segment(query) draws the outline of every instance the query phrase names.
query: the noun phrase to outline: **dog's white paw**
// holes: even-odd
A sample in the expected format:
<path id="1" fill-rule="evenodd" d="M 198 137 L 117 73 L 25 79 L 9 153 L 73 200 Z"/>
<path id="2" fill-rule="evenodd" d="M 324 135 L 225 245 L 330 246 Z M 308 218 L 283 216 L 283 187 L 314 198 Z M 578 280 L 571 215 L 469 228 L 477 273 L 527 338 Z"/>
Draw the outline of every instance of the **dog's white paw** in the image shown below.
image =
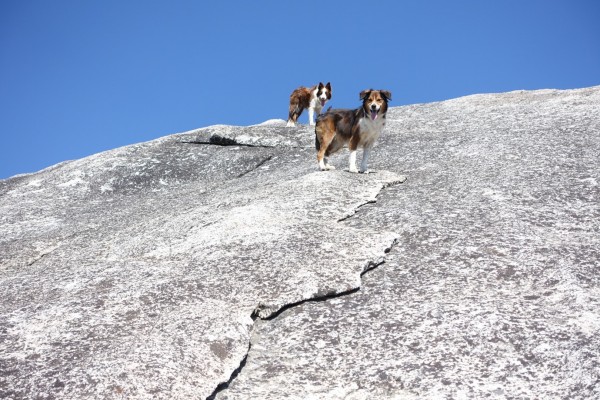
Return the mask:
<path id="1" fill-rule="evenodd" d="M 336 169 L 335 166 L 327 164 L 327 165 L 320 166 L 320 170 L 323 171 L 334 170 Z"/>
<path id="2" fill-rule="evenodd" d="M 357 168 L 355 167 L 351 168 L 349 168 L 349 172 L 353 173 L 357 173 L 359 172 Z"/>

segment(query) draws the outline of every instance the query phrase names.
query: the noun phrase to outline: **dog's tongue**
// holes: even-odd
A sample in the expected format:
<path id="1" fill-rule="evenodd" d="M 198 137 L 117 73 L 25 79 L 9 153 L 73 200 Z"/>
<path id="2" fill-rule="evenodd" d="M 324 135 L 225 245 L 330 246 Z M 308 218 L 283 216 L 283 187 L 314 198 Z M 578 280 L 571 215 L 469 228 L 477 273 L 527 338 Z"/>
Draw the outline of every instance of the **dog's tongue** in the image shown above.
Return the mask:
<path id="1" fill-rule="evenodd" d="M 323 108 L 324 104 L 325 106 L 326 100 L 321 99 L 321 105 Z"/>
<path id="2" fill-rule="evenodd" d="M 377 111 L 375 110 L 371 110 L 371 116 L 372 120 L 375 120 L 377 117 Z"/>

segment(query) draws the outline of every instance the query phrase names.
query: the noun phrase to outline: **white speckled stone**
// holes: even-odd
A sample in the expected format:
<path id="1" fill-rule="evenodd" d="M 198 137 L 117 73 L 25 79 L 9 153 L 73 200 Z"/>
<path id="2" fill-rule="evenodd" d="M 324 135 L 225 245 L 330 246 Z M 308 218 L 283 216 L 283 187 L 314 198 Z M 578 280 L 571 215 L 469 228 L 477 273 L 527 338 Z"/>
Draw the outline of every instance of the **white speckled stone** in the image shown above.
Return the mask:
<path id="1" fill-rule="evenodd" d="M 245 137 L 262 137 L 264 128 L 213 127 L 107 152 L 35 173 L 0 181 L 0 397 L 4 399 L 161 398 L 207 398 L 222 381 L 226 381 L 247 353 L 254 315 L 267 317 L 289 303 L 358 288 L 362 271 L 381 260 L 398 236 L 385 230 L 357 229 L 339 222 L 365 203 L 372 202 L 383 187 L 401 182 L 404 178 L 388 171 L 369 176 L 337 172 L 329 174 L 318 172 L 311 151 L 295 149 L 284 143 L 295 136 L 310 143 L 311 131 L 298 129 L 286 134 L 278 148 L 237 145 L 207 145 L 214 134 L 244 133 Z M 277 136 L 272 136 L 268 145 L 277 146 Z"/>
<path id="2" fill-rule="evenodd" d="M 600 87 L 577 90 L 521 92 L 473 96 L 437 103 L 391 108 L 386 129 L 372 153 L 369 175 L 346 173 L 347 152 L 331 158 L 338 171 L 317 172 L 313 131 L 308 127 L 286 128 L 275 122 L 249 127 L 214 126 L 63 163 L 40 172 L 0 181 L 0 399 L 160 398 L 169 399 L 205 398 L 214 393 L 218 399 L 480 399 L 587 399 L 600 397 L 600 187 Z M 239 373 L 222 391 L 215 392 L 220 383 L 227 381 L 247 355 Z M 326 301 L 302 302 L 316 297 Z"/>
<path id="3" fill-rule="evenodd" d="M 522 92 L 472 96 L 438 103 L 392 108 L 388 129 L 374 152 L 372 167 L 408 174 L 407 183 L 382 192 L 376 204 L 366 206 L 344 223 L 357 228 L 382 229 L 398 232 L 400 239 L 381 266 L 365 275 L 361 291 L 324 302 L 308 303 L 287 310 L 273 320 L 260 322 L 254 332 L 245 368 L 217 399 L 569 399 L 600 399 L 600 137 L 600 87 L 579 90 Z"/>

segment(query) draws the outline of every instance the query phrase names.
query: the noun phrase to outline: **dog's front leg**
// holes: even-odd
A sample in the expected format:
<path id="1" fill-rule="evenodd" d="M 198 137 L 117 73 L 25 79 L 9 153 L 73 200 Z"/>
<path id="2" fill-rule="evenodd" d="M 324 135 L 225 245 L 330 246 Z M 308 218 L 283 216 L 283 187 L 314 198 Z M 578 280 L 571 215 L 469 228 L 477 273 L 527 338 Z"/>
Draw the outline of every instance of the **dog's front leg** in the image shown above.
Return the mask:
<path id="1" fill-rule="evenodd" d="M 309 120 L 309 124 L 310 126 L 314 126 L 315 125 L 314 120 L 314 108 L 310 107 L 309 106 L 308 112 Z"/>
<path id="2" fill-rule="evenodd" d="M 348 148 L 350 152 L 349 161 L 349 172 L 356 173 L 358 173 L 358 170 L 356 166 L 356 154 L 359 143 L 359 138 L 358 134 L 354 134 L 351 138 L 348 144 Z"/>
<path id="3" fill-rule="evenodd" d="M 370 152 L 370 148 L 366 147 L 363 150 L 363 155 L 359 172 L 362 173 L 368 173 L 368 160 Z"/>
<path id="4" fill-rule="evenodd" d="M 359 173 L 358 172 L 356 165 L 356 149 L 350 151 L 349 162 L 349 172 L 355 173 Z"/>

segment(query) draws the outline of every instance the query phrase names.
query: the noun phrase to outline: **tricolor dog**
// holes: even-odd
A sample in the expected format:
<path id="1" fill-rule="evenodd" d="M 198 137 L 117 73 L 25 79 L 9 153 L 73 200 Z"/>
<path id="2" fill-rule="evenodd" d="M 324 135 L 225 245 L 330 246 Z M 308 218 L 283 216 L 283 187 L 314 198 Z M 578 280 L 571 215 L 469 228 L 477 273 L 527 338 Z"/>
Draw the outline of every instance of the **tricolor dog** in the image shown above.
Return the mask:
<path id="1" fill-rule="evenodd" d="M 317 160 L 321 170 L 329 170 L 335 168 L 327 163 L 327 157 L 336 152 L 347 144 L 350 150 L 349 167 L 349 172 L 356 172 L 367 173 L 369 153 L 375 141 L 383 131 L 385 125 L 388 102 L 391 98 L 390 91 L 368 89 L 360 92 L 361 107 L 355 110 L 337 109 L 328 111 L 317 118 L 315 131 L 316 137 L 315 143 L 317 151 Z M 356 166 L 356 152 L 358 147 L 363 147 L 363 156 L 359 171 Z"/>
<path id="2" fill-rule="evenodd" d="M 289 115 L 287 125 L 289 127 L 295 126 L 298 118 L 300 116 L 304 109 L 308 108 L 309 120 L 309 125 L 314 125 L 314 114 L 319 115 L 326 102 L 331 99 L 331 86 L 329 82 L 324 86 L 322 82 L 312 88 L 300 87 L 293 91 L 290 96 Z"/>

